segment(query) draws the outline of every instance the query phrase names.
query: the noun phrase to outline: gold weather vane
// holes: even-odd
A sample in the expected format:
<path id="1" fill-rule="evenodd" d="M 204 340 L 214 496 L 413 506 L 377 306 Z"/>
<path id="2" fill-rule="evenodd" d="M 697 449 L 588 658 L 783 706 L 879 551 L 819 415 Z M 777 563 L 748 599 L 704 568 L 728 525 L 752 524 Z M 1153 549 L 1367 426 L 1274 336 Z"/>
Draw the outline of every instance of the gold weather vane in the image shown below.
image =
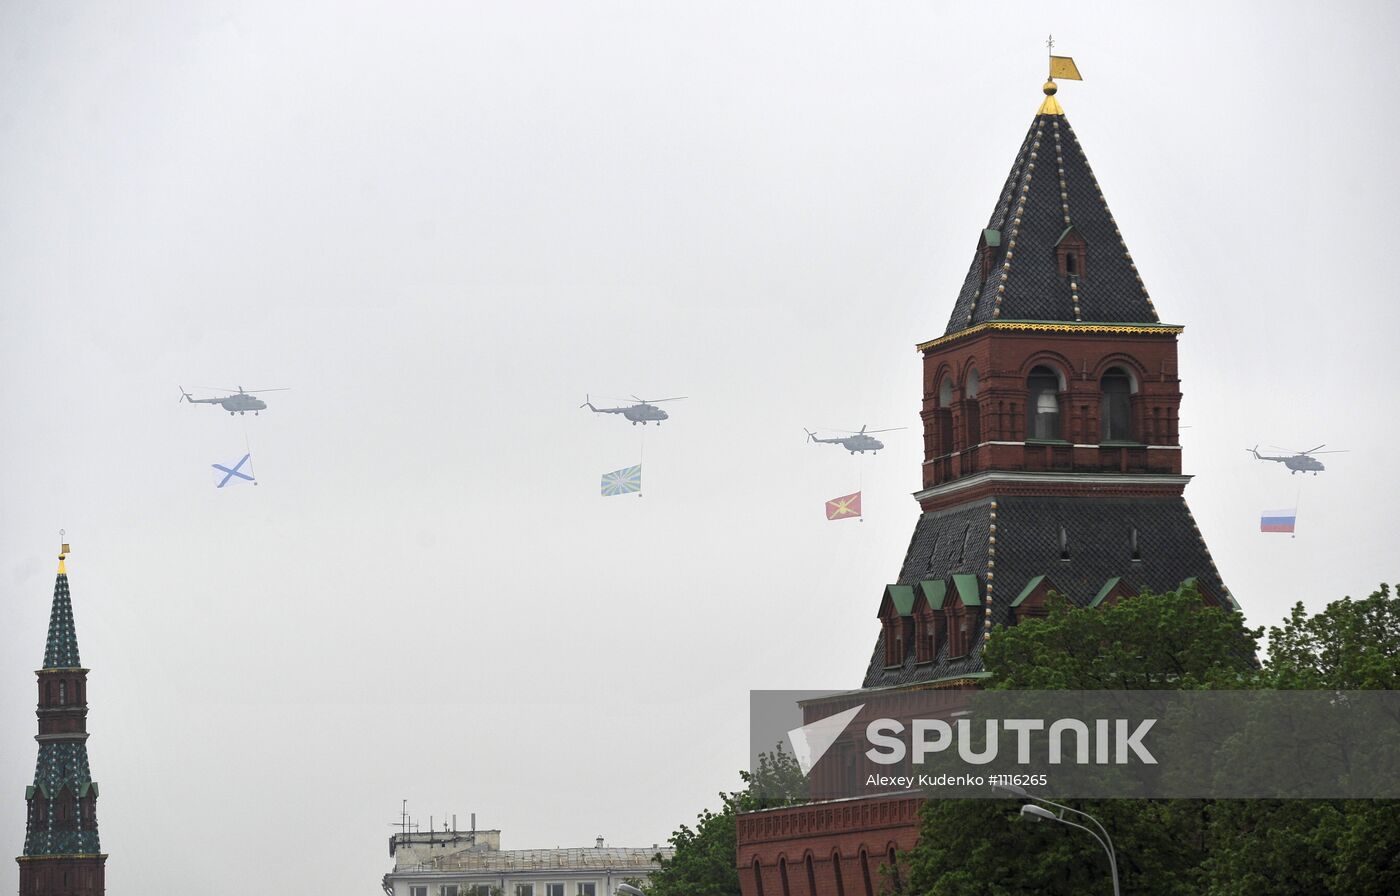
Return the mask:
<path id="1" fill-rule="evenodd" d="M 1039 114 L 1064 115 L 1063 110 L 1054 96 L 1058 89 L 1054 78 L 1069 80 L 1083 80 L 1073 59 L 1067 56 L 1054 56 L 1053 51 L 1054 43 L 1052 34 L 1047 39 L 1046 44 L 1049 55 L 1048 80 L 1043 87 L 1046 98 L 1039 110 Z"/>
<path id="2" fill-rule="evenodd" d="M 59 562 L 58 573 L 66 573 L 65 564 L 66 555 L 71 552 L 69 544 L 63 541 L 66 536 L 66 530 L 60 529 L 61 550 L 58 558 Z"/>

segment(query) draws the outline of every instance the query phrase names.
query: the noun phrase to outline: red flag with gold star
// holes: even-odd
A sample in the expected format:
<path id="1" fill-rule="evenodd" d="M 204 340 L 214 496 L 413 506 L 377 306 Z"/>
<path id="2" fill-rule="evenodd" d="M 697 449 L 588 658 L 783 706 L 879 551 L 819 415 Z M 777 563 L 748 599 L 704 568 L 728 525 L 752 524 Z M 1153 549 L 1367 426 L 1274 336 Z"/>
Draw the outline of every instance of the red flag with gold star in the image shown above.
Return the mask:
<path id="1" fill-rule="evenodd" d="M 826 501 L 826 515 L 828 520 L 837 520 L 851 518 L 859 518 L 861 514 L 861 491 Z"/>

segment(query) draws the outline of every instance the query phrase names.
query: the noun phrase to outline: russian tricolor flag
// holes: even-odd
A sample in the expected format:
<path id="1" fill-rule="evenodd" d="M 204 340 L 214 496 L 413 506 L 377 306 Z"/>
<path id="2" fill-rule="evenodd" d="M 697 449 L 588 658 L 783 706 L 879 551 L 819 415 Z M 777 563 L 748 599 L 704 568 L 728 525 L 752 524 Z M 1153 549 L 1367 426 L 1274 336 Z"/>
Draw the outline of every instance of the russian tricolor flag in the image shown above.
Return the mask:
<path id="1" fill-rule="evenodd" d="M 1264 511 L 1261 516 L 1260 531 L 1267 533 L 1291 533 L 1295 532 L 1296 514 L 1296 508 Z"/>

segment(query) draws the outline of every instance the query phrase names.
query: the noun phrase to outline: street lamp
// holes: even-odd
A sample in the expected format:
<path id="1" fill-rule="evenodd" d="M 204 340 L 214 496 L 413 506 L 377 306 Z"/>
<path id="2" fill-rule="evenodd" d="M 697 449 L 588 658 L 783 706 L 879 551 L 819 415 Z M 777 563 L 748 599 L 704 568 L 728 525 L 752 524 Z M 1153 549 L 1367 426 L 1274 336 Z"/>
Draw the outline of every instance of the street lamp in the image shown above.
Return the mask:
<path id="1" fill-rule="evenodd" d="M 1118 874 L 1115 851 L 1107 831 L 1097 819 L 1085 812 L 1031 795 L 1021 787 L 1015 785 L 997 784 L 994 788 L 1034 802 L 1023 804 L 1020 811 L 1022 817 L 1032 821 L 1051 820 L 1088 832 L 1104 848 L 1109 860 L 1113 886 L 1114 896 L 1120 896 Z M 1088 820 L 1102 833 L 1102 837 L 1092 829 L 1068 820 L 1064 816 L 1066 812 L 1074 813 Z M 1037 803 L 1043 803 L 1061 810 L 1057 815 Z"/>

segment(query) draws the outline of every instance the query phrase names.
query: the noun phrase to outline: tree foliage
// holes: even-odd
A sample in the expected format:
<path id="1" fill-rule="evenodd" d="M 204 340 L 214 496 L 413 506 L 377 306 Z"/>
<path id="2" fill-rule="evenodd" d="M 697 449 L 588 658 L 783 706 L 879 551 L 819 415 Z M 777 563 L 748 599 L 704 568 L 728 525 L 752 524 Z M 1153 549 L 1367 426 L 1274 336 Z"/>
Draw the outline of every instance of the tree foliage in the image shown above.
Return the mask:
<path id="1" fill-rule="evenodd" d="M 1256 674 L 1255 656 L 1262 630 L 1247 629 L 1238 613 L 1228 613 L 1206 604 L 1195 590 L 1189 588 L 1161 595 L 1144 594 L 1107 607 L 1078 609 L 1056 593 L 1047 599 L 1047 617 L 1031 623 L 997 630 L 983 652 L 984 667 L 994 675 L 989 687 L 1004 689 L 1062 690 L 1188 689 L 1238 687 Z"/>
<path id="2" fill-rule="evenodd" d="M 1281 626 L 1270 629 L 1266 663 L 1254 660 L 1262 630 L 1247 629 L 1238 615 L 1207 606 L 1191 590 L 1129 598 L 1111 607 L 1077 609 L 1052 596 L 1046 619 L 995 632 L 983 654 L 990 687 L 1017 689 L 1188 689 L 1211 688 L 1345 689 L 1400 688 L 1400 601 L 1384 586 L 1365 600 L 1342 599 L 1311 616 L 1298 604 Z M 1123 892 L 1155 896 L 1275 894 L 1400 894 L 1400 808 L 1392 801 L 1289 801 L 1119 800 L 1070 803 L 1101 820 L 1116 844 Z M 919 843 L 908 856 L 910 893 L 932 896 L 1007 896 L 1104 892 L 1109 867 L 1102 849 L 1090 838 L 1053 824 L 1030 824 L 1018 817 L 1019 801 L 943 801 L 925 804 Z"/>
<path id="3" fill-rule="evenodd" d="M 736 813 L 803 802 L 807 796 L 806 781 L 794 757 L 779 744 L 775 751 L 760 756 L 757 769 L 739 773 L 746 786 L 740 791 L 719 794 L 720 811 L 702 810 L 694 828 L 682 824 L 668 839 L 675 852 L 672 857 L 660 860 L 660 869 L 652 874 L 644 889 L 648 896 L 739 896 L 741 891 L 736 863 L 737 832 Z"/>
<path id="4" fill-rule="evenodd" d="M 1301 603 L 1295 605 L 1283 625 L 1269 628 L 1268 658 L 1264 672 L 1264 686 L 1279 689 L 1326 689 L 1389 690 L 1400 689 L 1400 595 L 1392 595 L 1390 585 L 1382 584 L 1379 590 L 1361 601 L 1347 597 L 1329 604 L 1321 613 L 1309 617 Z"/>

